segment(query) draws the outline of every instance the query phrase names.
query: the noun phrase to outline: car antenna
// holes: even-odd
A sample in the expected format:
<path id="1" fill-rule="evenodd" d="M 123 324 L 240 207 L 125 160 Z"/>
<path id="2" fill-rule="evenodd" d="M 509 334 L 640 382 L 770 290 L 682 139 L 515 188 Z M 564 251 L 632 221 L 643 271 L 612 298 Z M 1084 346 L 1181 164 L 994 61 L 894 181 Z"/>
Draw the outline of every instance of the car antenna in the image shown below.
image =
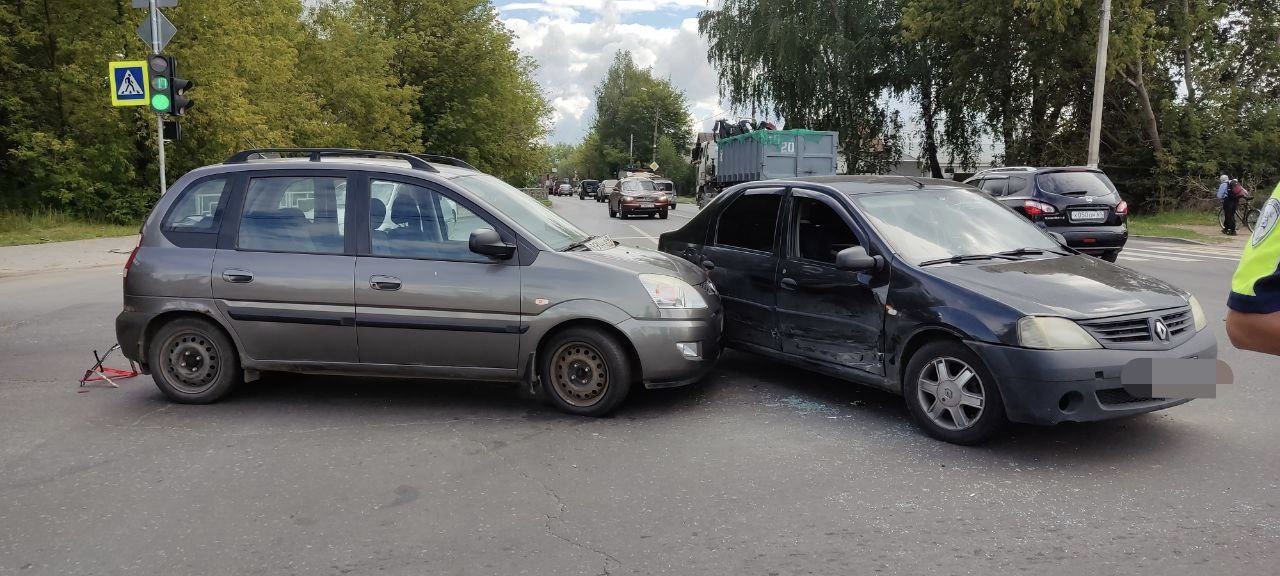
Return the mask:
<path id="1" fill-rule="evenodd" d="M 922 189 L 925 187 L 924 183 L 909 176 L 901 176 L 907 179 L 914 183 L 918 189 Z"/>

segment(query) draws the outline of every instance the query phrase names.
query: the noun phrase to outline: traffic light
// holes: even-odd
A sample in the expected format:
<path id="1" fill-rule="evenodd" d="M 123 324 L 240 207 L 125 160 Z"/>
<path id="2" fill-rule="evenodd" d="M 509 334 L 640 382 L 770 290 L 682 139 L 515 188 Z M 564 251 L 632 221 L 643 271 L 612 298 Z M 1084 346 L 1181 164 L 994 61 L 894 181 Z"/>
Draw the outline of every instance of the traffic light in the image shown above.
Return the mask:
<path id="1" fill-rule="evenodd" d="M 185 96 L 185 91 L 195 85 L 192 81 L 176 77 L 176 59 L 170 56 L 156 54 L 148 57 L 148 70 L 150 81 L 150 106 L 154 112 L 180 116 L 195 103 Z"/>

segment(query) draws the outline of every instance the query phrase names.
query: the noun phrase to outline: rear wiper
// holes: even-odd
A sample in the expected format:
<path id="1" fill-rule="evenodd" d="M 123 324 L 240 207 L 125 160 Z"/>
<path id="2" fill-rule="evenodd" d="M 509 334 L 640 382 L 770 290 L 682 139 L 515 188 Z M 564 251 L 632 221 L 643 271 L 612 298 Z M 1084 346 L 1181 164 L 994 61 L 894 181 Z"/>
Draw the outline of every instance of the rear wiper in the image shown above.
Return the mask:
<path id="1" fill-rule="evenodd" d="M 989 260 L 998 258 L 1010 260 L 1020 260 L 1017 256 L 996 253 L 998 254 L 980 254 L 958 255 L 950 257 L 924 261 L 919 263 L 918 266 L 928 266 L 937 264 L 948 263 L 954 264 L 968 261 L 985 260 Z"/>

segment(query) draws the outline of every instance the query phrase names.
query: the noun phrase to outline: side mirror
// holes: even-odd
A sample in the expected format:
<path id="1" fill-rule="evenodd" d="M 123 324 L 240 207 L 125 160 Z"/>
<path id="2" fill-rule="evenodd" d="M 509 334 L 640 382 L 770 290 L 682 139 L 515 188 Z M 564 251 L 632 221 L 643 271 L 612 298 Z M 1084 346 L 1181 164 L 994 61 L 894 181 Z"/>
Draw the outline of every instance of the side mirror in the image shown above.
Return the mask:
<path id="1" fill-rule="evenodd" d="M 860 246 L 854 246 L 837 252 L 835 263 L 836 267 L 842 270 L 854 272 L 866 272 L 878 270 L 881 266 L 883 261 L 882 257 L 869 255 L 864 247 Z"/>
<path id="2" fill-rule="evenodd" d="M 471 232 L 468 243 L 469 250 L 474 253 L 501 260 L 509 259 L 514 256 L 517 247 L 506 244 L 495 230 L 488 228 L 481 228 Z"/>

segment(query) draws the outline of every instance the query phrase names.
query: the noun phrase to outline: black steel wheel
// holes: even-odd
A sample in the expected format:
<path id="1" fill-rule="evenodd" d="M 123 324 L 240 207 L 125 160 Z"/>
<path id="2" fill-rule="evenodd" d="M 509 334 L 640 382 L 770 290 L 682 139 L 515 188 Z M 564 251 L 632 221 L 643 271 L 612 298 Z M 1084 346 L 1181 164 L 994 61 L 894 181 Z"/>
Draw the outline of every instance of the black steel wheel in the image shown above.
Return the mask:
<path id="1" fill-rule="evenodd" d="M 172 401 L 191 404 L 203 404 L 215 402 L 236 386 L 242 378 L 237 352 L 233 344 L 223 331 L 210 321 L 191 317 L 174 319 L 160 327 L 149 343 L 149 361 L 153 379 L 160 390 Z"/>

